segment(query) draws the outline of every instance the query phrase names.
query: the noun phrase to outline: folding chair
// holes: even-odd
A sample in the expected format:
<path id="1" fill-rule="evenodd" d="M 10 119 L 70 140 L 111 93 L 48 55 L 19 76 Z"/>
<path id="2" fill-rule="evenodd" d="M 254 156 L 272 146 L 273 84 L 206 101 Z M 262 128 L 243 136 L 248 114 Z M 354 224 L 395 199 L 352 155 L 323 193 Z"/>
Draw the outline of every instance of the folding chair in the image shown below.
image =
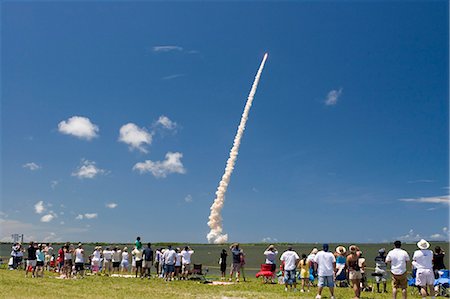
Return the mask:
<path id="1" fill-rule="evenodd" d="M 275 275 L 275 272 L 272 272 L 272 267 L 274 267 L 270 264 L 261 264 L 260 267 L 260 271 L 256 274 L 256 278 L 263 277 L 263 283 L 267 283 L 272 281 Z"/>

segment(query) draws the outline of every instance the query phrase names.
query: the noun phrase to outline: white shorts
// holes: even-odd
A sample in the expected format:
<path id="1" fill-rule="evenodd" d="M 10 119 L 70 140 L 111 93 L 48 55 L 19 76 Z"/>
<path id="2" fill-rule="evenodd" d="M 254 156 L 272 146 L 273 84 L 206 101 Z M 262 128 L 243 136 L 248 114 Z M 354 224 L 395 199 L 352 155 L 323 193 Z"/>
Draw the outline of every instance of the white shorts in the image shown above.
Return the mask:
<path id="1" fill-rule="evenodd" d="M 35 266 L 36 268 L 37 260 L 27 260 L 27 265 L 28 267 L 31 266 L 34 268 Z"/>
<path id="2" fill-rule="evenodd" d="M 434 275 L 433 271 L 430 269 L 418 269 L 416 275 L 416 285 L 419 286 L 423 287 L 427 285 L 434 285 L 435 278 Z"/>

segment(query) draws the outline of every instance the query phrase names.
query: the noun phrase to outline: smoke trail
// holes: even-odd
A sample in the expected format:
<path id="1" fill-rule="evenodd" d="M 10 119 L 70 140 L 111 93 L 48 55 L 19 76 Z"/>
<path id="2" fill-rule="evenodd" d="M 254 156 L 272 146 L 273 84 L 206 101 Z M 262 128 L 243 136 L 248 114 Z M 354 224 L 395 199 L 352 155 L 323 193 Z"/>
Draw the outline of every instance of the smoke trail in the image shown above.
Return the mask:
<path id="1" fill-rule="evenodd" d="M 208 242 L 211 243 L 219 244 L 227 242 L 228 238 L 228 234 L 222 234 L 223 231 L 221 211 L 224 204 L 225 195 L 234 167 L 237 158 L 242 136 L 244 132 L 249 113 L 252 103 L 266 59 L 268 55 L 266 52 L 256 75 L 245 106 L 241 119 L 228 160 L 227 161 L 225 170 L 216 192 L 216 197 L 213 204 L 210 209 L 211 213 L 209 217 L 208 226 L 210 227 L 210 231 L 207 235 Z"/>

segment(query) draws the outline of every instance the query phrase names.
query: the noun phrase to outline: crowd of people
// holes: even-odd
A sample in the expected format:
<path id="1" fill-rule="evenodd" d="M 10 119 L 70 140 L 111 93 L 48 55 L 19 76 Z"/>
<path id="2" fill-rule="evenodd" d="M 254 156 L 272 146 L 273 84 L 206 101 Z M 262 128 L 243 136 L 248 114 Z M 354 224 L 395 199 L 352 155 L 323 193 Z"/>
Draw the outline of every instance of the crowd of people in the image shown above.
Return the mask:
<path id="1" fill-rule="evenodd" d="M 18 243 L 13 245 L 9 265 L 11 269 L 25 268 L 25 276 L 43 277 L 44 269 L 58 272 L 61 278 L 84 277 L 86 269 L 91 274 L 117 275 L 119 274 L 151 279 L 151 271 L 154 267 L 156 276 L 168 281 L 187 279 L 192 270 L 191 257 L 194 252 L 188 245 L 183 248 L 175 248 L 170 245 L 165 248 L 153 248 L 150 242 L 144 247 L 138 236 L 130 253 L 127 247 L 109 246 L 96 246 L 92 253 L 87 253 L 80 242 L 77 246 L 66 243 L 56 251 L 51 244 L 38 244 L 31 242 L 26 250 Z M 366 260 L 357 245 L 351 245 L 348 249 L 343 246 L 336 247 L 335 251 L 331 252 L 328 244 L 323 244 L 321 251 L 314 247 L 309 254 L 298 254 L 291 245 L 278 257 L 279 252 L 274 245 L 268 246 L 264 252 L 265 262 L 272 272 L 271 282 L 275 284 L 276 276 L 279 276 L 279 282 L 285 284 L 285 290 L 297 291 L 297 279 L 301 281 L 301 292 L 309 292 L 312 285 L 318 284 L 316 299 L 320 299 L 324 288 L 328 288 L 333 299 L 335 286 L 349 285 L 353 288 L 354 298 L 360 298 L 361 290 L 370 290 L 365 272 Z M 408 279 L 407 268 L 410 262 L 416 286 L 423 298 L 435 296 L 434 280 L 445 267 L 445 252 L 438 246 L 431 252 L 429 242 L 422 239 L 417 244 L 418 249 L 414 252 L 411 259 L 408 253 L 403 249 L 401 241 L 395 241 L 393 249 L 388 252 L 383 248 L 379 249 L 374 261 L 375 268 L 372 274 L 376 281 L 377 292 L 388 292 L 387 284 L 389 273 L 392 280 L 392 294 L 395 299 L 400 292 L 403 298 L 407 298 Z M 235 278 L 237 282 L 246 280 L 245 273 L 246 255 L 238 243 L 232 243 L 229 249 L 231 260 L 229 275 L 229 282 Z M 219 260 L 221 279 L 226 280 L 228 250 L 222 249 Z M 278 260 L 280 263 L 280 272 L 276 273 Z M 27 254 L 26 265 L 23 265 L 25 252 Z"/>

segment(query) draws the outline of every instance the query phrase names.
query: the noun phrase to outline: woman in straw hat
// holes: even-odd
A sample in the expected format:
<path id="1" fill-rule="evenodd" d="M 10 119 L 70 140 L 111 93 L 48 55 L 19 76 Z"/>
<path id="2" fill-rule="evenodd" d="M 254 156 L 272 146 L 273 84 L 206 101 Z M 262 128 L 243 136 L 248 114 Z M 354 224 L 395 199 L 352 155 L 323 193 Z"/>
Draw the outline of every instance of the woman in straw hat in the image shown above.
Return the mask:
<path id="1" fill-rule="evenodd" d="M 432 260 L 433 256 L 433 252 L 428 249 L 430 245 L 426 240 L 422 239 L 417 243 L 418 250 L 415 251 L 413 255 L 412 264 L 417 270 L 416 275 L 416 285 L 421 287 L 420 293 L 421 291 L 422 298 L 426 298 L 428 295 L 432 297 L 430 298 L 435 298 L 434 283 L 434 277 Z M 427 286 L 430 292 L 427 294 Z"/>
<path id="2" fill-rule="evenodd" d="M 335 251 L 336 265 L 336 281 L 339 281 L 339 285 L 342 287 L 343 286 L 348 286 L 347 282 L 347 278 L 345 269 L 346 263 L 346 248 L 343 246 L 338 246 Z"/>

